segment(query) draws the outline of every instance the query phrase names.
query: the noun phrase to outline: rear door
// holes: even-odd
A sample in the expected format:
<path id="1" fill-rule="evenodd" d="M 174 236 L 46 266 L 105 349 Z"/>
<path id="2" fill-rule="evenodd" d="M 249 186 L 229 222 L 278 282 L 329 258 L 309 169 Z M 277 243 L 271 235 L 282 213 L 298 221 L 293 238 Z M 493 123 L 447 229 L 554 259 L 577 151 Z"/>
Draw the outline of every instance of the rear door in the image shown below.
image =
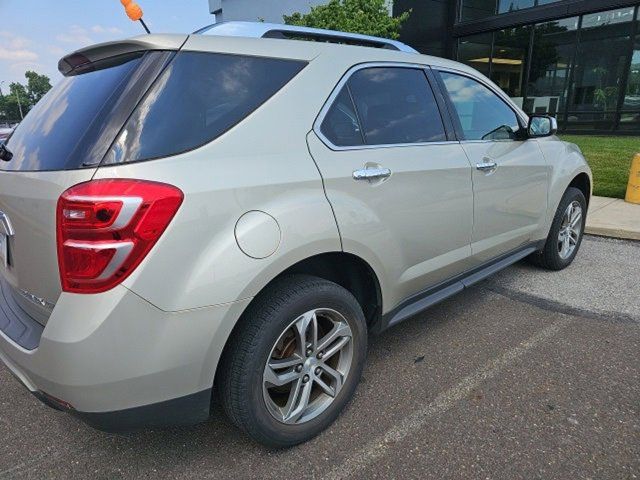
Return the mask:
<path id="1" fill-rule="evenodd" d="M 344 250 L 364 258 L 376 269 L 381 281 L 385 305 L 391 308 L 407 297 L 466 269 L 471 251 L 472 209 L 471 167 L 459 143 L 448 139 L 438 101 L 429 84 L 427 71 L 419 66 L 378 64 L 358 66 L 348 73 L 337 87 L 308 137 L 310 151 L 322 174 L 328 198 L 336 215 Z"/>
<path id="2" fill-rule="evenodd" d="M 487 85 L 469 76 L 454 71 L 440 71 L 443 89 L 448 95 L 463 147 L 473 167 L 474 221 L 472 244 L 475 265 L 479 265 L 537 239 L 535 237 L 543 222 L 547 206 L 548 166 L 536 140 L 526 138 L 517 116 L 513 109 L 495 92 Z"/>

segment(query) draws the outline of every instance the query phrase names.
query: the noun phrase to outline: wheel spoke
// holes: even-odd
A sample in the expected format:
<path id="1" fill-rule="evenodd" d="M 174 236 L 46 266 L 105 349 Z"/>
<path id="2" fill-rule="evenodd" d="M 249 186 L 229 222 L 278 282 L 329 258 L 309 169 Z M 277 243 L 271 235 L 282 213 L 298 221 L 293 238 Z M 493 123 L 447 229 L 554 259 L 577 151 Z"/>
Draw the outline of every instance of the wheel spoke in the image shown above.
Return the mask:
<path id="1" fill-rule="evenodd" d="M 301 356 L 304 356 L 308 345 L 307 335 L 310 328 L 311 330 L 310 348 L 311 348 L 315 351 L 317 345 L 318 325 L 315 311 L 311 311 L 301 316 L 296 322 L 294 326 L 298 348 Z"/>
<path id="2" fill-rule="evenodd" d="M 281 373 L 276 373 L 270 365 L 264 372 L 263 377 L 264 382 L 269 384 L 273 386 L 283 386 L 295 381 L 300 378 L 301 378 L 301 374 L 293 370 Z"/>
<path id="3" fill-rule="evenodd" d="M 575 228 L 579 221 L 581 221 L 582 217 L 582 214 L 580 210 L 576 209 L 575 212 L 570 221 L 570 227 Z"/>
<path id="4" fill-rule="evenodd" d="M 577 243 L 578 236 L 577 232 L 576 232 L 572 230 L 569 236 L 568 235 L 569 242 L 571 246 L 575 246 Z"/>
<path id="5" fill-rule="evenodd" d="M 341 337 L 351 336 L 351 331 L 348 325 L 344 323 L 336 323 L 332 329 L 325 336 L 320 339 L 318 346 L 318 350 L 321 351 L 327 348 L 338 339 Z M 327 358 L 325 352 L 325 359 Z"/>
<path id="6" fill-rule="evenodd" d="M 334 396 L 338 394 L 342 387 L 343 383 L 343 375 L 339 372 L 328 365 L 325 364 L 321 366 L 322 370 L 330 376 L 333 380 L 333 386 L 332 390 L 335 392 Z"/>
<path id="7" fill-rule="evenodd" d="M 319 387 L 327 394 L 332 397 L 335 397 L 336 393 L 336 391 L 324 381 L 321 377 L 317 376 L 316 376 L 315 380 L 314 380 Z"/>
<path id="8" fill-rule="evenodd" d="M 283 418 L 286 423 L 295 423 L 304 413 L 308 405 L 313 384 L 311 380 L 304 384 L 301 379 L 300 379 L 291 390 L 287 403 L 283 409 Z"/>
<path id="9" fill-rule="evenodd" d="M 269 362 L 269 367 L 274 370 L 279 370 L 294 367 L 302 363 L 303 361 L 299 355 L 295 354 L 289 358 L 281 359 L 271 359 Z"/>
<path id="10" fill-rule="evenodd" d="M 343 336 L 329 348 L 324 351 L 323 361 L 325 361 L 344 348 L 346 344 L 350 341 L 351 337 Z"/>

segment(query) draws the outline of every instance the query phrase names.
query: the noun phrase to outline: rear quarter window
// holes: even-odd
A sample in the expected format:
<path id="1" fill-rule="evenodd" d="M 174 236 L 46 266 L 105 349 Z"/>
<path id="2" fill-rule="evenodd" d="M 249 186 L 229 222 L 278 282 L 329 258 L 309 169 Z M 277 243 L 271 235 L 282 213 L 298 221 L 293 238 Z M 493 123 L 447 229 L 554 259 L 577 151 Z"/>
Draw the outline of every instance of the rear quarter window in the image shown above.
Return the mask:
<path id="1" fill-rule="evenodd" d="M 118 137 L 110 153 L 105 159 L 106 164 L 146 160 L 174 155 L 194 149 L 212 141 L 240 122 L 276 93 L 304 68 L 305 62 L 289 60 L 202 52 L 179 52 L 138 106 Z"/>

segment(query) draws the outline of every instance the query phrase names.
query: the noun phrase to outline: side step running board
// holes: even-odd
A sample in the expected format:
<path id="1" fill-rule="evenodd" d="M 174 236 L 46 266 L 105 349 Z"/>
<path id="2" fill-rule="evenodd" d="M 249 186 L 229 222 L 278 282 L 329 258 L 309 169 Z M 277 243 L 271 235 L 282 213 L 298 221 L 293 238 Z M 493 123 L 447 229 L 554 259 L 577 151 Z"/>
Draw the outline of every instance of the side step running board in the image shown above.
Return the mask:
<path id="1" fill-rule="evenodd" d="M 501 270 L 515 263 L 536 251 L 536 246 L 531 246 L 515 252 L 499 259 L 479 268 L 463 274 L 453 279 L 442 283 L 423 292 L 416 295 L 401 303 L 400 306 L 385 315 L 383 319 L 383 329 L 397 324 L 415 315 L 465 289 Z"/>

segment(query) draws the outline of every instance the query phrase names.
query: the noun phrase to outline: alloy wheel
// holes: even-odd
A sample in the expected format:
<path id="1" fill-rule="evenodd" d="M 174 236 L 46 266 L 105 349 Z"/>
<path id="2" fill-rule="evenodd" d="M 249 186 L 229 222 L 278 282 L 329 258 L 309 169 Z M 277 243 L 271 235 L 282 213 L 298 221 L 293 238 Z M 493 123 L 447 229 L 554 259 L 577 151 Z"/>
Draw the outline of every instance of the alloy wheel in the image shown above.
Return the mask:
<path id="1" fill-rule="evenodd" d="M 294 320 L 281 334 L 272 349 L 263 371 L 263 395 L 268 411 L 279 422 L 287 424 L 299 424 L 307 422 L 324 412 L 333 402 L 338 395 L 350 371 L 353 358 L 353 336 L 351 328 L 343 315 L 333 309 L 322 308 L 309 311 Z"/>
<path id="2" fill-rule="evenodd" d="M 582 224 L 583 218 L 582 207 L 578 201 L 573 201 L 568 206 L 563 215 L 558 237 L 558 251 L 560 258 L 564 260 L 570 257 L 577 247 L 582 231 Z"/>

